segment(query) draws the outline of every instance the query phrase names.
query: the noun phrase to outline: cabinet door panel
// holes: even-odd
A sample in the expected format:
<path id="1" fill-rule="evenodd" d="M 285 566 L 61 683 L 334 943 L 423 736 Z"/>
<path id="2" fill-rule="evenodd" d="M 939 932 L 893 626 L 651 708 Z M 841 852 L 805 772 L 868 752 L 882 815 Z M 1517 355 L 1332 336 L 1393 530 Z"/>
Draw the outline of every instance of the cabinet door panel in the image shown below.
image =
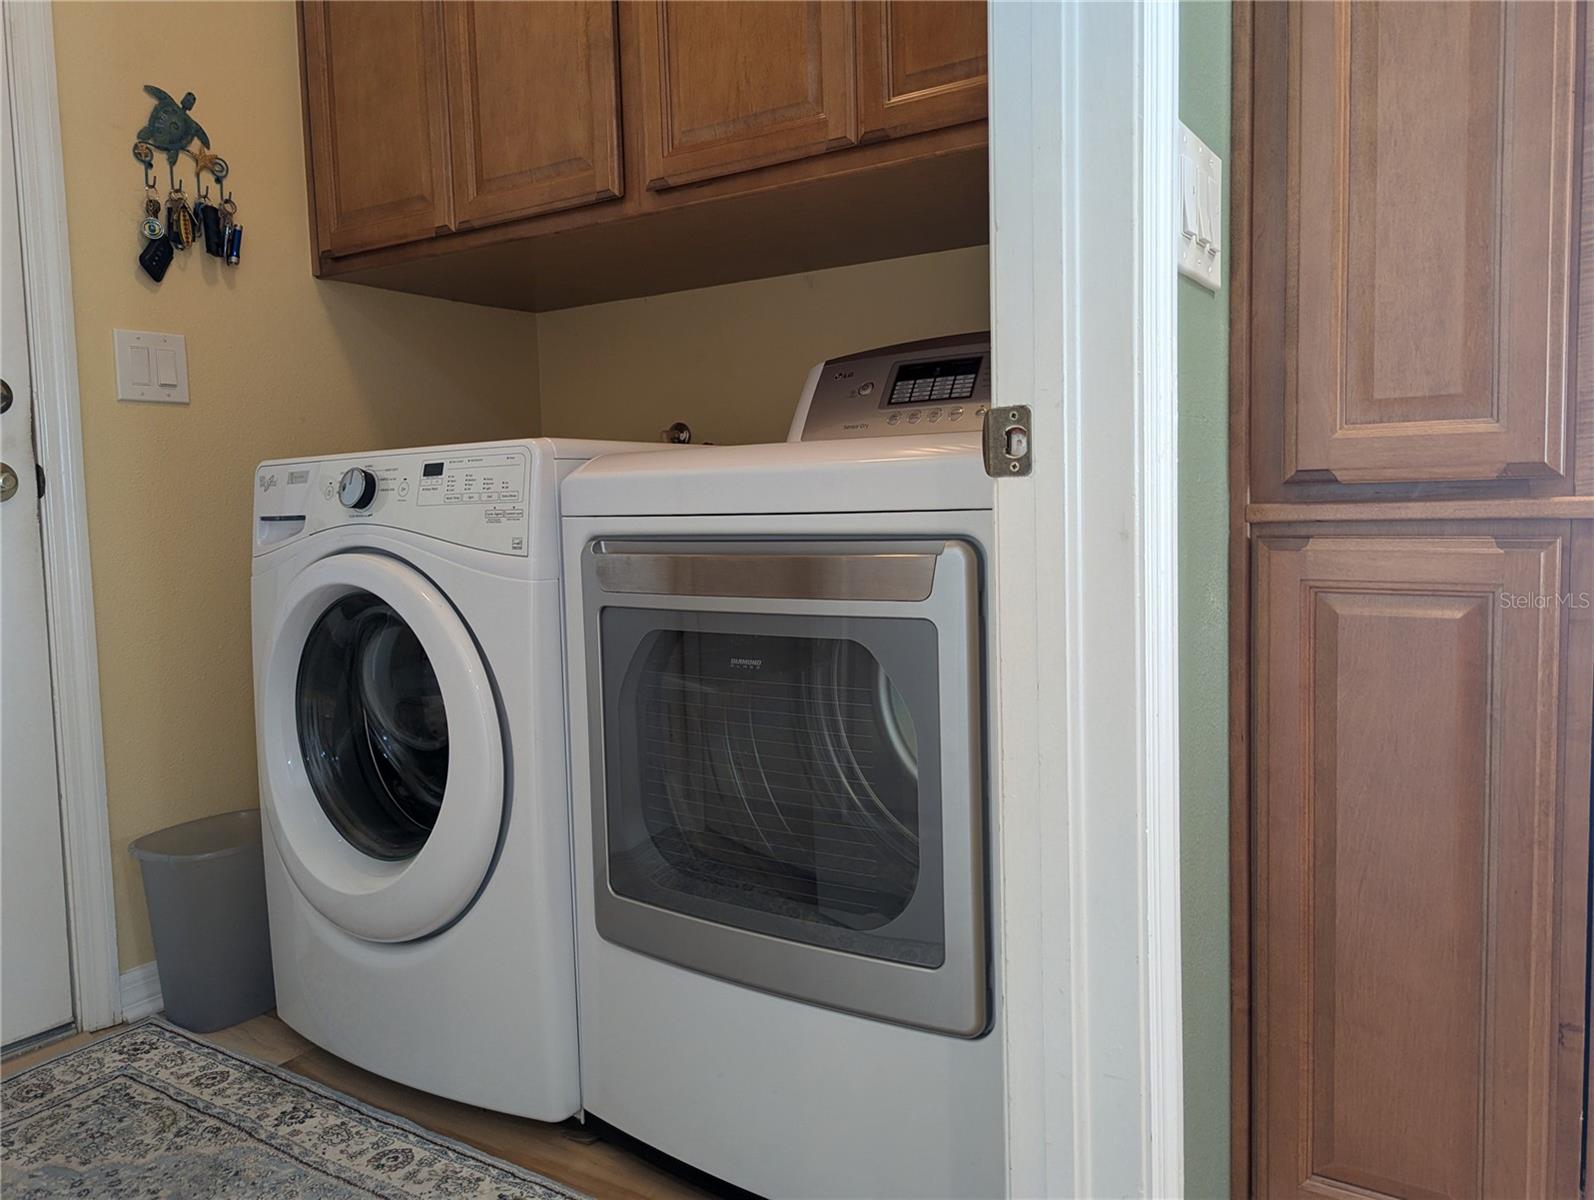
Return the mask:
<path id="1" fill-rule="evenodd" d="M 985 0 L 861 0 L 858 4 L 858 80 L 861 141 L 896 136 L 985 119 L 987 109 L 987 17 Z"/>
<path id="2" fill-rule="evenodd" d="M 1290 128 L 1296 144 L 1290 161 L 1284 473 L 1287 479 L 1333 478 L 1344 482 L 1489 479 L 1501 476 L 1556 476 L 1564 472 L 1575 129 L 1576 13 L 1573 4 L 1340 3 L 1297 3 L 1290 14 Z"/>
<path id="3" fill-rule="evenodd" d="M 305 69 L 319 249 L 335 256 L 427 238 L 450 225 L 441 4 L 392 0 L 368 3 L 338 3 L 310 0 L 302 6 Z"/>
<path id="4" fill-rule="evenodd" d="M 1583 889 L 1587 827 L 1561 807 L 1562 647 L 1568 624 L 1566 535 L 1540 532 L 1518 536 L 1263 536 L 1255 551 L 1255 797 L 1258 885 L 1253 941 L 1257 1035 L 1255 1192 L 1267 1196 L 1412 1197 L 1547 1196 L 1561 1159 L 1576 1161 L 1576 1129 L 1557 1118 L 1581 1082 L 1581 1010 L 1564 1026 L 1563 955 L 1576 953 L 1575 978 L 1582 979 L 1582 926 L 1566 928 L 1557 881 L 1568 861 L 1579 871 L 1559 886 Z M 1569 833 L 1584 840 L 1562 858 Z"/>
<path id="5" fill-rule="evenodd" d="M 853 77 L 853 14 L 851 4 L 821 0 L 771 0 L 761 3 L 726 4 L 707 0 L 648 0 L 634 8 L 635 64 L 640 77 L 645 160 L 649 189 L 659 189 L 819 154 L 856 141 Z"/>
<path id="6" fill-rule="evenodd" d="M 615 15 L 612 5 L 584 0 L 547 0 L 537 3 L 461 2 L 447 5 L 445 28 L 449 69 L 449 106 L 456 224 L 462 228 L 614 198 L 621 193 Z"/>

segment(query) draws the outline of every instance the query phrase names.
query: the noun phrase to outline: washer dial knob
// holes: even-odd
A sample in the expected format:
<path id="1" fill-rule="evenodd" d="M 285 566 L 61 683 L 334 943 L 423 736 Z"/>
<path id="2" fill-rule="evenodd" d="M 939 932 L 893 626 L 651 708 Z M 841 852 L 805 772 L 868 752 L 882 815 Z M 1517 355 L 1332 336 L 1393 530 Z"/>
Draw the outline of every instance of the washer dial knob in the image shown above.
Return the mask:
<path id="1" fill-rule="evenodd" d="M 374 499 L 377 488 L 377 482 L 373 473 L 365 468 L 353 467 L 344 472 L 339 483 L 338 494 L 340 501 L 346 508 L 362 510 L 368 507 Z"/>

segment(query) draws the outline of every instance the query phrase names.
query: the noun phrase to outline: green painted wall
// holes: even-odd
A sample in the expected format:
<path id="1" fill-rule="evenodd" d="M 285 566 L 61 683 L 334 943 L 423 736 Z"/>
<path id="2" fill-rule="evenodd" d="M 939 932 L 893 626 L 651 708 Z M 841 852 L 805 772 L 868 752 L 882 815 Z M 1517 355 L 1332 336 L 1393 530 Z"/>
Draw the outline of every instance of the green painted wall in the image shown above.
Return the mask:
<path id="1" fill-rule="evenodd" d="M 1181 276 L 1178 297 L 1179 442 L 1181 775 L 1186 1194 L 1194 1200 L 1228 1197 L 1229 1099 L 1227 660 L 1227 422 L 1228 254 L 1224 255 L 1224 288 L 1214 295 Z M 1229 199 L 1230 119 L 1230 6 L 1227 0 L 1183 0 L 1180 9 L 1180 108 L 1182 121 L 1224 161 L 1224 200 Z M 1226 211 L 1222 246 L 1228 246 Z"/>

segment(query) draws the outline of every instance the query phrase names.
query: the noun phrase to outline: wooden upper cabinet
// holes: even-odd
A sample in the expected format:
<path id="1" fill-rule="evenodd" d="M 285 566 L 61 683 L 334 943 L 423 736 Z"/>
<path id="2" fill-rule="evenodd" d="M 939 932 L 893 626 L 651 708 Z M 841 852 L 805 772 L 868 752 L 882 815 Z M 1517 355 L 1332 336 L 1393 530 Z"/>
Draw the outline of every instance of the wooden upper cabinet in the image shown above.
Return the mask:
<path id="1" fill-rule="evenodd" d="M 729 4 L 706 0 L 648 0 L 626 7 L 626 36 L 633 41 L 626 65 L 639 90 L 646 186 L 655 190 L 811 156 L 856 142 L 852 5 L 824 0 L 785 0 Z"/>
<path id="2" fill-rule="evenodd" d="M 346 3 L 306 0 L 301 9 L 304 63 L 319 249 L 335 256 L 428 238 L 451 225 L 442 4 L 434 2 L 400 2 Z"/>
<path id="3" fill-rule="evenodd" d="M 1589 668 L 1564 649 L 1577 610 L 1556 600 L 1569 586 L 1568 526 L 1542 524 L 1498 535 L 1261 536 L 1254 554 L 1254 803 L 1258 830 L 1252 973 L 1256 1011 L 1252 1194 L 1270 1197 L 1545 1197 L 1577 1194 L 1582 1061 L 1588 762 L 1561 734 L 1589 704 Z"/>
<path id="4" fill-rule="evenodd" d="M 930 130 L 984 119 L 987 112 L 987 4 L 979 0 L 862 0 L 857 5 L 857 71 L 860 139 L 866 141 Z"/>
<path id="5" fill-rule="evenodd" d="M 538 310 L 949 248 L 980 239 L 987 225 L 984 3 L 855 4 L 852 0 L 361 0 L 300 0 L 301 58 L 316 274 L 425 294 Z M 868 89 L 871 145 L 859 145 L 859 79 Z"/>
<path id="6" fill-rule="evenodd" d="M 1556 477 L 1566 473 L 1570 278 L 1575 255 L 1576 75 L 1581 51 L 1574 3 L 1336 3 L 1295 3 L 1289 13 L 1287 243 L 1284 345 L 1283 479 L 1357 482 Z"/>
<path id="7" fill-rule="evenodd" d="M 580 0 L 551 0 L 530 4 L 462 1 L 446 4 L 445 23 L 455 225 L 461 228 L 591 203 L 621 195 L 615 10 L 611 4 Z"/>

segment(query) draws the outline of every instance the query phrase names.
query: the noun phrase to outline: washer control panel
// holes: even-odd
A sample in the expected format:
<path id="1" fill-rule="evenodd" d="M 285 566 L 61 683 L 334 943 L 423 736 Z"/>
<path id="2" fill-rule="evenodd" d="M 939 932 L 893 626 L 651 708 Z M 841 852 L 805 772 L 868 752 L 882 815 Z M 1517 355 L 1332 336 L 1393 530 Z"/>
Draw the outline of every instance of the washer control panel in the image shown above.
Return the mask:
<path id="1" fill-rule="evenodd" d="M 988 332 L 898 345 L 827 361 L 812 375 L 789 440 L 802 441 L 948 433 L 979 433 L 991 401 L 991 358 Z"/>
<path id="2" fill-rule="evenodd" d="M 528 465 L 524 451 L 497 453 L 474 453 L 425 461 L 420 466 L 416 503 L 421 506 L 463 506 L 512 508 L 524 506 Z"/>
<path id="3" fill-rule="evenodd" d="M 528 447 L 508 446 L 353 456 L 298 464 L 267 463 L 257 470 L 255 498 L 257 549 L 296 535 L 342 525 L 366 523 L 412 530 L 453 543 L 501 553 L 527 555 L 529 547 L 529 500 L 532 464 Z"/>

